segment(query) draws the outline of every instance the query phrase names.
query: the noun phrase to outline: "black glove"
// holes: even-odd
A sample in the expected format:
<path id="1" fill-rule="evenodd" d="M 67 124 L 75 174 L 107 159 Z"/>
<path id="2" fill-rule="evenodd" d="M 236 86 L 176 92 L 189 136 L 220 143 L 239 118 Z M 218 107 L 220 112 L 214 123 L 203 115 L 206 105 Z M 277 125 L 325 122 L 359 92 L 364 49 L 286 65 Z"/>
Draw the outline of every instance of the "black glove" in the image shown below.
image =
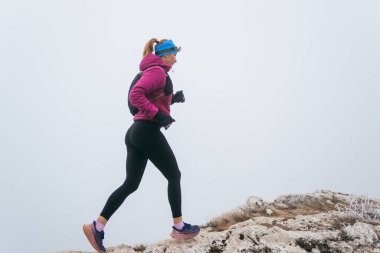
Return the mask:
<path id="1" fill-rule="evenodd" d="M 154 118 L 156 120 L 166 129 L 168 129 L 173 122 L 175 122 L 175 121 L 170 115 L 163 113 L 160 109 Z"/>
<path id="2" fill-rule="evenodd" d="M 182 90 L 180 91 L 178 91 L 173 95 L 171 104 L 178 103 L 180 102 L 181 103 L 185 102 L 185 98 Z"/>

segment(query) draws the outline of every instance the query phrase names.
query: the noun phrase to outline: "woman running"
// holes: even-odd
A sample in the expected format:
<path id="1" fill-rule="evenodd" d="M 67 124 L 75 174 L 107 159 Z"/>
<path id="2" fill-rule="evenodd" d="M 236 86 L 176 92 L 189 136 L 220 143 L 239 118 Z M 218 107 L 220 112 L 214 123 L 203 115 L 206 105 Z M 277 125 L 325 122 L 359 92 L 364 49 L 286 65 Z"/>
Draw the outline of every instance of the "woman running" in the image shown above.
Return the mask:
<path id="1" fill-rule="evenodd" d="M 106 252 L 103 242 L 104 236 L 104 228 L 111 217 L 129 195 L 137 190 L 149 159 L 160 171 L 168 181 L 168 197 L 173 219 L 171 237 L 175 239 L 189 239 L 195 237 L 200 231 L 200 226 L 188 224 L 183 221 L 181 207 L 181 189 L 180 182 L 181 174 L 174 154 L 165 137 L 160 130 L 163 126 L 167 130 L 175 120 L 170 115 L 170 107 L 173 103 L 184 102 L 185 100 L 182 90 L 173 94 L 173 85 L 167 73 L 176 62 L 176 54 L 181 50 L 172 41 L 164 39 L 160 41 L 154 38 L 146 43 L 143 53 L 143 58 L 140 64 L 141 77 L 131 89 L 129 95 L 130 104 L 138 111 L 133 117 L 134 122 L 126 133 L 125 141 L 127 149 L 126 170 L 126 178 L 122 185 L 111 194 L 98 218 L 91 223 L 83 225 L 83 230 L 92 247 L 100 253 Z"/>

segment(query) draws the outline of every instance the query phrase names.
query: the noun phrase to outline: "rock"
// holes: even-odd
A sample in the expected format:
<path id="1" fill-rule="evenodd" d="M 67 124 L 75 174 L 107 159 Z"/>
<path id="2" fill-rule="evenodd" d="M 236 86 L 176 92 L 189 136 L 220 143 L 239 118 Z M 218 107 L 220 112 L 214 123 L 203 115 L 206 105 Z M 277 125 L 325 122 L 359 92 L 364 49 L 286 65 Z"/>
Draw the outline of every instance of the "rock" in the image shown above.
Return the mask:
<path id="1" fill-rule="evenodd" d="M 266 212 L 269 216 L 273 214 L 273 211 L 271 209 L 267 208 L 266 211 Z"/>
<path id="2" fill-rule="evenodd" d="M 349 226 L 348 226 L 342 229 L 342 231 L 344 235 L 344 239 L 347 240 L 351 240 L 361 246 L 370 245 L 378 242 L 379 240 L 378 236 L 371 225 L 365 223 L 359 222 L 358 222 L 353 225 Z"/>
<path id="3" fill-rule="evenodd" d="M 252 196 L 251 197 L 250 196 L 246 202 L 246 205 L 243 207 L 251 210 L 253 210 L 264 207 L 267 203 L 262 199 L 258 197 Z"/>
<path id="4" fill-rule="evenodd" d="M 142 247 L 122 245 L 107 248 L 107 252 L 114 253 L 218 253 L 257 253 L 261 252 L 278 253 L 304 253 L 308 252 L 321 253 L 335 252 L 344 253 L 380 253 L 380 220 L 368 220 L 352 215 L 346 210 L 354 196 L 346 194 L 327 191 L 319 191 L 313 193 L 281 196 L 271 203 L 266 202 L 260 198 L 253 196 L 249 197 L 245 204 L 235 210 L 230 211 L 228 215 L 224 215 L 220 219 L 229 219 L 241 217 L 245 219 L 236 219 L 235 223 L 217 231 L 213 226 L 205 225 L 199 235 L 195 239 L 184 241 L 175 241 L 171 239 L 161 241 Z M 334 205 L 339 204 L 347 208 L 334 209 Z M 66 251 L 60 253 L 86 253 L 77 251 Z M 380 200 L 371 200 L 374 204 L 379 205 Z"/>

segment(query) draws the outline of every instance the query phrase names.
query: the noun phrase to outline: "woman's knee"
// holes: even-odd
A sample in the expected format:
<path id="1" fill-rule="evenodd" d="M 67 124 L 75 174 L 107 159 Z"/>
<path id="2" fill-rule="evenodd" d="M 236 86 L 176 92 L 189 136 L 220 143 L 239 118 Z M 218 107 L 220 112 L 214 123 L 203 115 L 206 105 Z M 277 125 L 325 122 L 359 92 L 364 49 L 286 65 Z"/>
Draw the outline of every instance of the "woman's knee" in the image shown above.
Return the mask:
<path id="1" fill-rule="evenodd" d="M 168 180 L 174 182 L 180 182 L 181 178 L 181 173 L 179 169 L 178 169 L 173 172 Z"/>
<path id="2" fill-rule="evenodd" d="M 124 182 L 125 183 L 121 186 L 122 190 L 123 193 L 128 196 L 130 194 L 134 192 L 138 189 L 139 185 L 139 184 L 136 183 Z"/>

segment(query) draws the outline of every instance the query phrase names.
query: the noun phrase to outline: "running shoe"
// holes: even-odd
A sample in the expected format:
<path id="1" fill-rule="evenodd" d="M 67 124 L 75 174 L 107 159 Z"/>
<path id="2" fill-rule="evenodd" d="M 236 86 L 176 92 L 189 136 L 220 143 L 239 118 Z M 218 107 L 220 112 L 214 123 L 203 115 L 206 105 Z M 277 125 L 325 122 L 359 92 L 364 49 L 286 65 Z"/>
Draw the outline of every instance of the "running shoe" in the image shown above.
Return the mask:
<path id="1" fill-rule="evenodd" d="M 198 235 L 200 231 L 200 227 L 196 225 L 192 225 L 187 223 L 183 223 L 185 224 L 181 231 L 173 226 L 173 230 L 170 235 L 173 239 L 180 240 L 184 240 L 193 238 L 197 235 Z"/>
<path id="2" fill-rule="evenodd" d="M 85 234 L 92 247 L 98 252 L 101 253 L 106 253 L 106 249 L 103 245 L 104 234 L 104 230 L 100 232 L 96 230 L 95 222 L 94 220 L 92 224 L 84 224 L 83 227 L 84 234 Z"/>

